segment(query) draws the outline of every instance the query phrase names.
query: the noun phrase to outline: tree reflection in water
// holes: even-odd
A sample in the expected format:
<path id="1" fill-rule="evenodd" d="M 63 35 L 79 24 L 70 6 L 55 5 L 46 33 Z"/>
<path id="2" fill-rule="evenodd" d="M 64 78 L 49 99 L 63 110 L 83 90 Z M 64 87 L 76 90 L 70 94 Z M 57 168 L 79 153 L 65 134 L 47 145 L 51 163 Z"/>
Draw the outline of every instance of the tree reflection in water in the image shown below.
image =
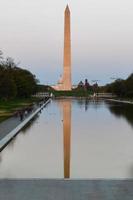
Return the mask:
<path id="1" fill-rule="evenodd" d="M 115 102 L 111 103 L 107 102 L 108 107 L 111 113 L 115 115 L 115 116 L 119 118 L 122 117 L 127 120 L 127 121 L 132 127 L 133 129 L 133 105 L 131 104 L 119 103 Z"/>

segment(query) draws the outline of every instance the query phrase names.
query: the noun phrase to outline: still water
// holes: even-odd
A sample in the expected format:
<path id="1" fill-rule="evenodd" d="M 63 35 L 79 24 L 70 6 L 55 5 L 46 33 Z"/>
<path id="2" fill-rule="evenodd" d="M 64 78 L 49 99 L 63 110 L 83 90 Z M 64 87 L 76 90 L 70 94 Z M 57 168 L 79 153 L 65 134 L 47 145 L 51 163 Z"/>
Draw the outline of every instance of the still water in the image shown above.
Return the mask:
<path id="1" fill-rule="evenodd" d="M 86 178 L 133 178 L 133 105 L 122 104 L 113 102 L 97 101 L 92 101 L 77 99 L 64 99 L 60 100 L 54 100 L 44 108 L 40 114 L 32 120 L 28 126 L 20 132 L 17 136 L 0 154 L 0 178 Z"/>

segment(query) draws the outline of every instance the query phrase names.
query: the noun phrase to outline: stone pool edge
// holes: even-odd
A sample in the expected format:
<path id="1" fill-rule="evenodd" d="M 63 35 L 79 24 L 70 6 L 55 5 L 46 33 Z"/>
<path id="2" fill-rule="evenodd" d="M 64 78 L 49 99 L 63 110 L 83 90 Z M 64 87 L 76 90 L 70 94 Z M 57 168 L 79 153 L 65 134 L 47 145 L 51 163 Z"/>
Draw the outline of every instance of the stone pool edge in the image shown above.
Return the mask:
<path id="1" fill-rule="evenodd" d="M 133 104 L 133 102 L 131 101 L 124 100 L 112 99 L 106 99 L 106 101 L 111 101 L 121 103 L 129 104 Z"/>
<path id="2" fill-rule="evenodd" d="M 4 149 L 13 138 L 16 137 L 16 136 L 22 129 L 25 125 L 31 121 L 31 119 L 39 113 L 41 109 L 45 107 L 51 100 L 52 99 L 48 99 L 43 105 L 36 110 L 21 123 L 15 128 L 10 132 L 2 139 L 0 141 L 0 152 Z"/>

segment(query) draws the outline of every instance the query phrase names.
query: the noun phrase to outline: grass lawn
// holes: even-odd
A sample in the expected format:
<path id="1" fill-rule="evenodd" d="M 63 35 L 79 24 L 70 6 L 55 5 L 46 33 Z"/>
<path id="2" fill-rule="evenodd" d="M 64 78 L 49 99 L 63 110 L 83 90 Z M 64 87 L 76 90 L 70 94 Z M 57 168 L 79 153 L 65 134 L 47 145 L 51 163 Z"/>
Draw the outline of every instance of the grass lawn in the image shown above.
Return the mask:
<path id="1" fill-rule="evenodd" d="M 60 96 L 65 97 L 87 97 L 91 95 L 92 93 L 88 91 L 82 90 L 73 90 L 71 91 L 52 91 L 52 93 L 53 93 L 55 97 L 62 97 Z"/>
<path id="2" fill-rule="evenodd" d="M 38 100 L 34 99 L 36 98 L 32 98 L 28 99 L 17 99 L 13 100 L 5 101 L 0 100 L 0 122 L 1 122 L 13 115 L 13 114 L 15 111 L 25 107 Z"/>

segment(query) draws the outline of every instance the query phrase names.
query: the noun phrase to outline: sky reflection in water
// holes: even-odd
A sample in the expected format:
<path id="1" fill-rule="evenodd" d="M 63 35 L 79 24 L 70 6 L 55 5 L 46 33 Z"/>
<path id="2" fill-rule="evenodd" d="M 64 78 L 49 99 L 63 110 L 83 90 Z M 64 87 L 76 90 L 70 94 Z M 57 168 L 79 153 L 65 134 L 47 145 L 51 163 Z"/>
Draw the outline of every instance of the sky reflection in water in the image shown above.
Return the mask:
<path id="1" fill-rule="evenodd" d="M 97 101 L 94 102 L 80 99 L 63 99 L 53 101 L 16 137 L 0 154 L 0 178 L 77 178 L 133 178 L 133 106 L 130 105 L 111 102 Z"/>

